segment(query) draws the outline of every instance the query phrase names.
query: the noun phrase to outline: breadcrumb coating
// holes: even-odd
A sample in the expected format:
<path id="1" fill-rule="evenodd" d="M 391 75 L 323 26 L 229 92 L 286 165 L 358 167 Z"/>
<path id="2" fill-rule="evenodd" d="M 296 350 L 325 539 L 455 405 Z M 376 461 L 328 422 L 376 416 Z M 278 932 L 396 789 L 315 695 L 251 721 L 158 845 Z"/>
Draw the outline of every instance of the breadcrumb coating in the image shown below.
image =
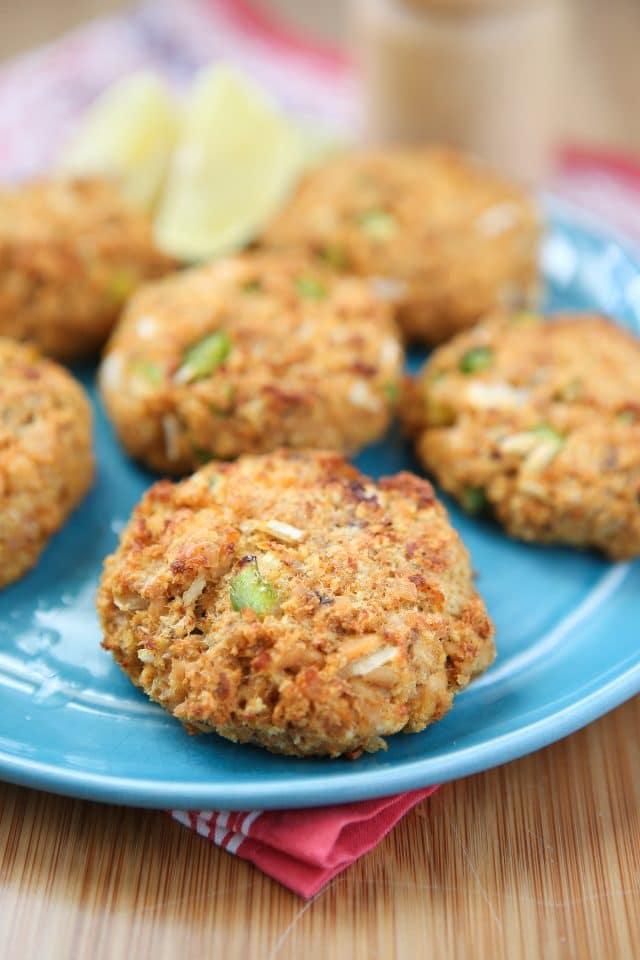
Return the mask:
<path id="1" fill-rule="evenodd" d="M 60 527 L 91 485 L 93 473 L 90 407 L 81 386 L 60 366 L 44 359 L 32 348 L 0 337 L 0 588 L 14 581 L 34 565 L 51 535 Z"/>
<path id="2" fill-rule="evenodd" d="M 532 198 L 522 189 L 494 175 L 478 163 L 450 149 L 432 147 L 355 150 L 335 158 L 308 173 L 287 206 L 274 218 L 261 240 L 266 247 L 304 249 L 339 270 L 375 278 L 379 294 L 397 305 L 399 323 L 407 338 L 432 343 L 442 342 L 498 306 L 517 307 L 534 304 L 538 290 L 537 250 L 541 228 Z"/>
<path id="3" fill-rule="evenodd" d="M 181 475 L 213 458 L 231 459 L 245 453 L 267 452 L 280 446 L 299 448 L 331 448 L 350 453 L 379 438 L 388 426 L 399 390 L 403 352 L 389 306 L 376 300 L 364 280 L 334 275 L 296 254 L 249 253 L 181 273 L 141 289 L 131 301 L 108 346 L 100 374 L 101 393 L 109 415 L 128 453 L 158 471 Z"/>
<path id="4" fill-rule="evenodd" d="M 622 560 L 640 555 L 640 340 L 610 321 L 596 315 L 560 315 L 546 319 L 531 312 L 489 319 L 434 352 L 417 380 L 407 390 L 402 404 L 406 427 L 415 437 L 418 456 L 439 483 L 473 513 L 488 509 L 512 536 L 526 540 L 597 548 L 613 559 Z"/>
<path id="5" fill-rule="evenodd" d="M 81 180 L 39 181 L 0 192 L 0 334 L 33 343 L 50 356 L 67 360 L 95 353 L 106 339 L 126 299 L 138 284 L 173 269 L 175 263 L 153 247 L 150 224 L 145 214 L 125 202 L 115 185 L 105 180 Z"/>
<path id="6" fill-rule="evenodd" d="M 279 451 L 265 456 L 246 456 L 232 464 L 213 462 L 179 484 L 160 480 L 138 505 L 115 553 L 106 562 L 98 598 L 105 645 L 132 680 L 193 732 L 215 731 L 227 739 L 258 744 L 274 752 L 298 755 L 351 755 L 379 749 L 389 734 L 420 731 L 449 710 L 454 694 L 494 660 L 493 627 L 473 584 L 468 554 L 428 482 L 405 472 L 374 483 L 335 453 Z"/>

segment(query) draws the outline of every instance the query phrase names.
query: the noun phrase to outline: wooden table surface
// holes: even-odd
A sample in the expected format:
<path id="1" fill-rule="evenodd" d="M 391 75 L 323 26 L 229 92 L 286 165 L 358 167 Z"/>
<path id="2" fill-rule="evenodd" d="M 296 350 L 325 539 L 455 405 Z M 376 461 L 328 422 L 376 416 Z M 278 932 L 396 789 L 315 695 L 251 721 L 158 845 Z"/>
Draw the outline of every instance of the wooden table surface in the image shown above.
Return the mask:
<path id="1" fill-rule="evenodd" d="M 0 784 L 0 959 L 5 960 L 105 960 L 129 958 L 163 960 L 262 958 L 388 960 L 423 957 L 495 960 L 566 960 L 629 960 L 640 957 L 640 697 L 565 740 L 505 767 L 447 785 L 408 815 L 382 843 L 307 904 L 253 868 L 179 826 L 164 813 L 99 805 Z M 637 54 L 640 37 L 640 7 L 632 0 L 573 0 L 577 54 L 572 60 L 572 100 L 566 135 L 637 149 L 640 145 Z M 19 4 L 3 4 L 0 57 L 47 39 L 90 15 L 124 6 L 123 0 L 24 0 Z M 319 4 L 264 0 L 331 34 L 336 32 L 341 0 L 327 0 L 319 18 Z"/>
<path id="2" fill-rule="evenodd" d="M 640 958 L 640 697 L 583 730 L 547 749 L 495 770 L 444 786 L 407 816 L 378 847 L 337 878 L 313 902 L 305 903 L 253 868 L 176 824 L 165 813 L 112 807 L 61 798 L 7 785 L 0 787 L 0 957 L 18 960 L 149 958 L 156 960 L 238 960 L 246 958 L 305 960 L 405 960 L 430 956 L 443 960 L 567 960 L 607 960 Z"/>

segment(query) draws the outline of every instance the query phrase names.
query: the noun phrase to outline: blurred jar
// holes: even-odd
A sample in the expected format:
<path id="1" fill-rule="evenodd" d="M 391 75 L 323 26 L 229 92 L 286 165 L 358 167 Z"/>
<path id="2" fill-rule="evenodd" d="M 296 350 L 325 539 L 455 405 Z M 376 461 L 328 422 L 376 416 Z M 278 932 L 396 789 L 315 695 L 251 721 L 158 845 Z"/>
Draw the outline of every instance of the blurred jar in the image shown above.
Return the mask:
<path id="1" fill-rule="evenodd" d="M 414 143 L 434 141 L 451 144 L 480 156 L 497 169 L 526 181 L 537 181 L 549 170 L 557 140 L 563 95 L 564 0 L 350 0 L 354 50 L 361 76 L 366 136 L 369 141 Z"/>

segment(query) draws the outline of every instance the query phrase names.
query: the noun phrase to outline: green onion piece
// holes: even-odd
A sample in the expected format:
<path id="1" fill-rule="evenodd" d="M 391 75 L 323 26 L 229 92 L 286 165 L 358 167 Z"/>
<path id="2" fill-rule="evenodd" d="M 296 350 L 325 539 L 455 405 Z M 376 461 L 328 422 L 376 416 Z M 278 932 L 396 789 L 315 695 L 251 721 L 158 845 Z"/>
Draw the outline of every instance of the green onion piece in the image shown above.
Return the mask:
<path id="1" fill-rule="evenodd" d="M 153 386 L 160 386 L 163 380 L 161 369 L 156 363 L 141 359 L 133 362 L 132 369 L 135 375 L 145 380 Z"/>
<path id="2" fill-rule="evenodd" d="M 318 252 L 319 258 L 335 269 L 344 269 L 347 264 L 347 258 L 344 249 L 337 245 L 328 245 Z"/>
<path id="3" fill-rule="evenodd" d="M 488 504 L 485 491 L 482 487 L 468 487 L 463 492 L 461 498 L 461 503 L 465 511 L 472 515 L 477 514 L 485 510 Z"/>
<path id="4" fill-rule="evenodd" d="M 576 377 L 569 381 L 560 388 L 557 394 L 557 399 L 566 402 L 571 402 L 579 398 L 583 392 L 583 384 L 580 378 Z"/>
<path id="5" fill-rule="evenodd" d="M 106 292 L 108 297 L 116 304 L 121 304 L 125 302 L 137 284 L 137 277 L 132 271 L 126 268 L 121 268 L 113 273 L 109 278 L 106 285 Z"/>
<path id="6" fill-rule="evenodd" d="M 383 385 L 383 391 L 386 398 L 389 403 L 394 404 L 398 402 L 400 391 L 399 384 L 392 382 L 388 382 Z"/>
<path id="7" fill-rule="evenodd" d="M 559 447 L 563 445 L 565 441 L 565 437 L 554 428 L 547 424 L 542 423 L 532 428 L 530 432 L 535 434 L 545 441 L 553 444 Z"/>
<path id="8" fill-rule="evenodd" d="M 263 291 L 263 285 L 261 281 L 257 278 L 246 281 L 242 284 L 241 288 L 244 293 L 257 293 Z"/>
<path id="9" fill-rule="evenodd" d="M 448 404 L 440 401 L 430 393 L 426 398 L 426 408 L 425 412 L 427 424 L 432 427 L 441 427 L 453 425 L 456 421 L 456 413 Z"/>
<path id="10" fill-rule="evenodd" d="M 316 300 L 323 300 L 327 295 L 327 288 L 321 281 L 314 277 L 310 276 L 300 276 L 295 279 L 295 283 L 296 289 L 299 295 L 307 299 Z"/>
<path id="11" fill-rule="evenodd" d="M 637 419 L 635 412 L 627 409 L 622 411 L 617 414 L 617 420 L 624 424 L 630 425 L 635 423 Z"/>
<path id="12" fill-rule="evenodd" d="M 394 217 L 386 211 L 378 209 L 373 209 L 360 214 L 358 218 L 358 222 L 362 230 L 371 237 L 377 240 L 385 240 L 390 238 L 394 233 L 396 229 L 396 222 Z"/>
<path id="13" fill-rule="evenodd" d="M 194 446 L 193 449 L 193 453 L 195 458 L 200 465 L 205 465 L 210 462 L 213 457 L 211 451 L 205 448 Z"/>
<path id="14" fill-rule="evenodd" d="M 532 311 L 520 311 L 512 315 L 511 320 L 512 324 L 520 326 L 528 326 L 538 324 L 542 319 L 539 313 Z"/>
<path id="15" fill-rule="evenodd" d="M 426 423 L 433 427 L 450 426 L 456 422 L 456 414 L 449 404 L 442 400 L 439 395 L 441 391 L 435 386 L 446 378 L 446 370 L 436 370 L 432 372 L 428 371 L 427 379 L 423 383 L 423 390 L 425 409 Z"/>
<path id="16" fill-rule="evenodd" d="M 465 374 L 471 374 L 484 371 L 490 367 L 493 361 L 493 352 L 491 348 L 484 346 L 478 346 L 470 349 L 464 353 L 460 360 L 459 367 L 460 371 Z"/>
<path id="17" fill-rule="evenodd" d="M 226 331 L 216 331 L 193 344 L 184 351 L 182 364 L 176 377 L 182 382 L 189 382 L 205 378 L 215 371 L 227 358 L 231 349 L 231 340 Z"/>
<path id="18" fill-rule="evenodd" d="M 278 595 L 276 590 L 266 581 L 261 577 L 256 559 L 252 558 L 246 562 L 230 582 L 230 598 L 233 609 L 239 611 L 248 608 L 254 611 L 260 619 L 272 612 L 278 604 Z"/>

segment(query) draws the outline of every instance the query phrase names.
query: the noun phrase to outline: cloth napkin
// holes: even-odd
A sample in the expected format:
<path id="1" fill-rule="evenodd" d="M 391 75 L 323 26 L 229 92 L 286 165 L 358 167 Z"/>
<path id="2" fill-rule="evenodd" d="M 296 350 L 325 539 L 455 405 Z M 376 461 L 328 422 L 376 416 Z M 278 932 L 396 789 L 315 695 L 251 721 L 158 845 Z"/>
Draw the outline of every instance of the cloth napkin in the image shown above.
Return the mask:
<path id="1" fill-rule="evenodd" d="M 311 898 L 335 876 L 378 844 L 407 812 L 437 789 L 434 785 L 425 789 L 378 799 L 314 809 L 240 813 L 228 811 L 172 811 L 173 817 L 227 851 L 251 862 L 263 871 L 304 898 Z"/>
<path id="2" fill-rule="evenodd" d="M 239 67 L 270 92 L 289 114 L 315 120 L 336 131 L 352 129 L 357 122 L 352 73 L 345 57 L 337 50 L 312 42 L 266 16 L 249 0 L 167 0 L 143 3 L 122 15 L 98 20 L 37 51 L 17 58 L 0 68 L 0 180 L 28 177 L 45 171 L 79 114 L 108 84 L 128 72 L 144 67 L 158 71 L 178 90 L 185 87 L 197 69 L 221 57 Z M 170 811 L 175 819 L 228 851 L 246 859 L 303 897 L 313 897 L 329 880 L 379 843 L 408 811 L 438 788 L 431 786 L 415 792 L 356 803 L 309 810 L 233 812 L 229 811 Z M 552 191 L 602 218 L 640 244 L 640 167 L 616 156 L 573 149 L 562 154 Z"/>

